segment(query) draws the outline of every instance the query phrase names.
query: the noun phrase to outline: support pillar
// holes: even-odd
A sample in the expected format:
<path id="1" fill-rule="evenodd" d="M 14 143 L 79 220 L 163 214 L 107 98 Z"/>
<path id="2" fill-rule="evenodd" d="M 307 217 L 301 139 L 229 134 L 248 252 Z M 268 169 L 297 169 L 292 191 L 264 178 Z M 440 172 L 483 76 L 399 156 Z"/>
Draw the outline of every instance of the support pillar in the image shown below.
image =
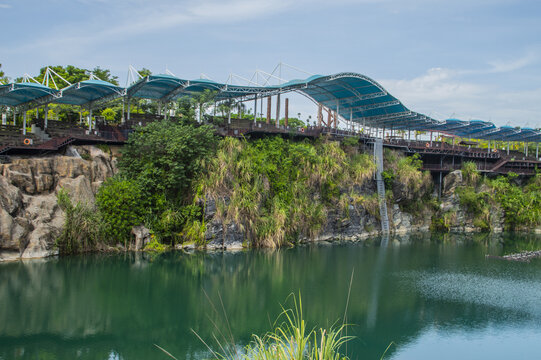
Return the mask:
<path id="1" fill-rule="evenodd" d="M 507 155 L 509 155 L 510 142 L 507 142 Z"/>
<path id="2" fill-rule="evenodd" d="M 25 108 L 23 111 L 23 135 L 26 135 L 27 133 L 26 129 L 27 121 L 27 112 Z"/>
<path id="3" fill-rule="evenodd" d="M 254 126 L 257 122 L 257 94 L 255 94 L 254 101 Z"/>
<path id="4" fill-rule="evenodd" d="M 228 124 L 231 124 L 231 107 L 229 107 L 228 110 Z"/>
<path id="5" fill-rule="evenodd" d="M 2 125 L 7 125 L 7 117 L 6 113 L 2 113 Z"/>
<path id="6" fill-rule="evenodd" d="M 327 127 L 331 128 L 332 124 L 332 115 L 330 109 L 328 111 L 327 126 Z"/>
<path id="7" fill-rule="evenodd" d="M 89 119 L 88 124 L 90 133 L 92 130 L 92 110 L 90 107 L 89 112 Z"/>
<path id="8" fill-rule="evenodd" d="M 162 105 L 161 101 L 158 101 L 158 116 L 161 116 L 162 114 Z"/>
<path id="9" fill-rule="evenodd" d="M 490 146 L 490 140 L 488 140 L 487 152 L 490 153 L 490 149 L 491 151 Z"/>
<path id="10" fill-rule="evenodd" d="M 15 106 L 13 109 L 13 124 L 15 127 L 16 123 L 16 110 L 17 110 Z"/>
<path id="11" fill-rule="evenodd" d="M 318 106 L 318 115 L 317 119 L 318 119 L 317 123 L 318 127 L 321 127 L 322 125 L 322 119 L 323 115 L 322 114 L 322 106 L 320 103 Z"/>
<path id="12" fill-rule="evenodd" d="M 430 133 L 430 147 L 432 147 L 433 132 L 431 130 Z"/>
<path id="13" fill-rule="evenodd" d="M 333 126 L 336 131 L 338 123 L 337 112 L 334 112 L 334 121 Z"/>
<path id="14" fill-rule="evenodd" d="M 528 154 L 528 144 L 529 143 L 525 142 L 525 155 L 527 158 Z"/>
<path id="15" fill-rule="evenodd" d="M 127 119 L 129 122 L 130 118 L 130 99 L 128 96 L 127 101 Z"/>
<path id="16" fill-rule="evenodd" d="M 271 104 L 272 100 L 271 96 L 268 96 L 267 99 L 267 114 L 266 123 L 269 124 L 270 124 L 271 114 Z"/>
<path id="17" fill-rule="evenodd" d="M 285 100 L 285 126 L 287 129 L 288 125 L 288 118 L 289 104 L 289 100 L 287 97 Z"/>
<path id="18" fill-rule="evenodd" d="M 276 125 L 277 129 L 279 127 L 280 115 L 280 94 L 279 92 L 277 96 L 276 113 Z"/>

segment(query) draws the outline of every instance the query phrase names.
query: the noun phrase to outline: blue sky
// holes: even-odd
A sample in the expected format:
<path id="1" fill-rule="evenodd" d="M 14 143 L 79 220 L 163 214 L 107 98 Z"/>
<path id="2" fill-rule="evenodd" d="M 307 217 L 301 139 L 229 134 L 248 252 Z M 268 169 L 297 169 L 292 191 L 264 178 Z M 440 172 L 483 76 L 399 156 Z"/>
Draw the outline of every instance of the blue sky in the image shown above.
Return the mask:
<path id="1" fill-rule="evenodd" d="M 351 0 L 316 1 L 300 0 L 152 0 L 0 0 L 0 62 L 8 76 L 17 77 L 25 73 L 34 74 L 44 65 L 73 65 L 90 68 L 98 65 L 110 69 L 125 83 L 128 65 L 148 68 L 158 74 L 167 68 L 181 78 L 198 78 L 202 72 L 216 81 L 226 81 L 231 72 L 248 77 L 257 69 L 271 71 L 280 60 L 315 74 L 329 74 L 344 71 L 358 72 L 375 79 L 411 109 L 441 119 L 450 117 L 491 120 L 498 125 L 541 127 L 541 0 Z M 315 113 L 315 109 L 300 100 L 292 101 L 293 112 Z M 302 73 L 284 70 L 282 77 L 289 79 L 303 77 Z"/>

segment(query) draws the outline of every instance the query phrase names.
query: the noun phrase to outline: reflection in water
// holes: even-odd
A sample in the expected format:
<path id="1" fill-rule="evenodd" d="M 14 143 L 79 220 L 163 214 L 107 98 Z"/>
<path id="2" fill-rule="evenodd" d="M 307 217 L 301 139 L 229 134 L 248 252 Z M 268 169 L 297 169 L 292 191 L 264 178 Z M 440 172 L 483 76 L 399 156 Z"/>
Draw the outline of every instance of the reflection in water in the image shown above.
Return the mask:
<path id="1" fill-rule="evenodd" d="M 540 332 L 541 286 L 537 280 L 541 274 L 541 260 L 526 264 L 484 259 L 486 252 L 497 255 L 509 250 L 509 245 L 501 246 L 500 239 L 484 238 L 473 241 L 465 236 L 433 239 L 414 237 L 391 240 L 386 248 L 367 243 L 361 244 L 315 245 L 271 252 L 259 251 L 232 253 L 193 253 L 97 255 L 0 265 L 0 359 L 160 359 L 164 356 L 153 344 L 164 347 L 178 358 L 199 359 L 209 355 L 204 346 L 191 332 L 191 327 L 206 341 L 219 334 L 211 324 L 215 323 L 227 334 L 223 313 L 212 308 L 204 292 L 219 309 L 222 297 L 235 342 L 245 344 L 253 333 L 261 334 L 270 329 L 269 320 L 274 320 L 280 311 L 280 306 L 291 292 L 302 293 L 304 311 L 309 324 L 326 327 L 342 319 L 352 268 L 355 272 L 348 312 L 348 320 L 357 339 L 347 345 L 351 358 L 378 359 L 391 341 L 397 344 L 389 355 L 394 359 L 414 358 L 412 354 L 433 354 L 441 339 L 449 337 L 459 346 L 462 338 L 467 349 L 473 336 L 483 344 L 499 343 L 497 354 L 488 348 L 476 358 L 515 358 L 511 339 L 529 339 Z M 539 359 L 539 350 L 530 345 L 527 355 Z M 527 237 L 528 246 L 540 245 L 539 238 Z"/>

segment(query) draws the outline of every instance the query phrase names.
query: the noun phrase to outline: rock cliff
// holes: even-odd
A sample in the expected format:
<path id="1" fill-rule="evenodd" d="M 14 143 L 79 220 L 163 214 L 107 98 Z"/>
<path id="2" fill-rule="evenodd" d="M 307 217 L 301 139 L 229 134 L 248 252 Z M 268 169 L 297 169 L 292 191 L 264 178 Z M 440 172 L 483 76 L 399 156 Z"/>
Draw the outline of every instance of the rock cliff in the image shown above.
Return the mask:
<path id="1" fill-rule="evenodd" d="M 8 163 L 0 164 L 0 260 L 43 257 L 55 254 L 54 241 L 64 223 L 64 215 L 57 204 L 56 194 L 62 187 L 68 192 L 74 202 L 82 202 L 93 205 L 95 194 L 102 182 L 116 173 L 116 159 L 111 150 L 106 152 L 94 146 L 78 146 L 69 148 L 64 156 L 57 154 L 39 157 L 12 157 Z"/>

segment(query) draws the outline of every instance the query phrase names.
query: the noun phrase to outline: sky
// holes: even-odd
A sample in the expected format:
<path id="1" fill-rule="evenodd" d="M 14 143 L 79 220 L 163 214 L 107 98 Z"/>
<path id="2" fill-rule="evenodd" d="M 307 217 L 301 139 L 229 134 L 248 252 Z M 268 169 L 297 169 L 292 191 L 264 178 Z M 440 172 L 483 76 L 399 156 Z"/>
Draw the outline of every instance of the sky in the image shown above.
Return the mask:
<path id="1" fill-rule="evenodd" d="M 342 72 L 357 72 L 374 79 L 412 110 L 440 119 L 452 118 L 489 120 L 498 125 L 541 127 L 541 0 L 199 0 L 0 0 L 0 62 L 7 75 L 13 78 L 27 74 L 34 75 L 45 65 L 73 65 L 86 68 L 109 68 L 125 86 L 129 65 L 162 74 L 167 69 L 182 78 L 193 79 L 203 75 L 224 83 L 231 73 L 250 78 L 256 69 L 271 72 L 279 62 L 292 65 L 305 73 L 283 66 L 281 77 L 287 80 L 308 77 L 307 73 L 324 75 Z M 296 112 L 316 115 L 315 106 L 293 95 L 290 106 Z"/>

